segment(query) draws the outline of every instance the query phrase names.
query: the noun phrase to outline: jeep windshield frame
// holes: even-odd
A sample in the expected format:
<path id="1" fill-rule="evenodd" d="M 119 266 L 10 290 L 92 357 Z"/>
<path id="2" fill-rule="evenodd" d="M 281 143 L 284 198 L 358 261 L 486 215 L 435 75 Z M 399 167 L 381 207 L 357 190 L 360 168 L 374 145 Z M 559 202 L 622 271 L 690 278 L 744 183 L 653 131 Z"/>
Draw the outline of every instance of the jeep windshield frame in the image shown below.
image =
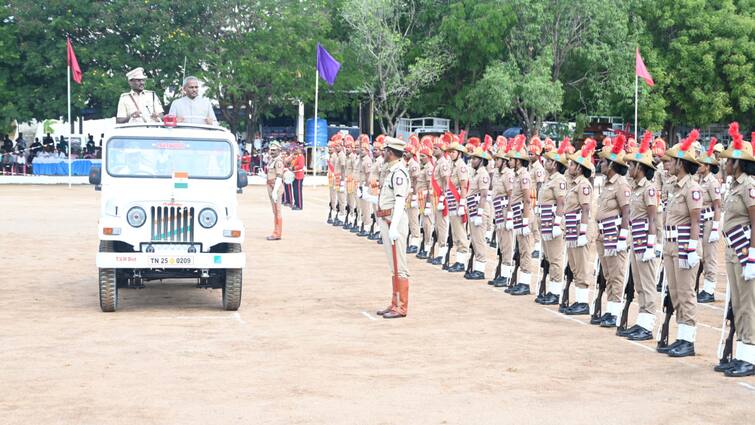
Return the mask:
<path id="1" fill-rule="evenodd" d="M 188 173 L 188 179 L 219 180 L 227 180 L 233 176 L 235 164 L 233 149 L 228 140 L 209 138 L 186 138 L 166 137 L 160 138 L 117 136 L 108 140 L 106 148 L 105 167 L 107 174 L 115 178 L 132 178 L 165 179 L 172 178 L 175 172 Z"/>

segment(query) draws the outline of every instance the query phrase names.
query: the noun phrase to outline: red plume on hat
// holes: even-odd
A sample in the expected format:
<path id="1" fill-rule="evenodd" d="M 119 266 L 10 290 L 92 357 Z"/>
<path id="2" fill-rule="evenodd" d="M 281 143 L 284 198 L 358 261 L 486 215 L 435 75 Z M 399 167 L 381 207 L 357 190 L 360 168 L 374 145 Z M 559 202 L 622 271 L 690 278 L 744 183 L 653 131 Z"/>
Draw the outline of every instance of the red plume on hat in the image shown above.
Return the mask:
<path id="1" fill-rule="evenodd" d="M 728 132 L 729 136 L 733 138 L 734 140 L 735 136 L 740 134 L 739 127 L 739 123 L 737 122 L 734 122 L 730 123 Z"/>
<path id="2" fill-rule="evenodd" d="M 594 139 L 590 138 L 587 138 L 582 148 L 580 153 L 583 158 L 586 158 L 592 155 L 592 153 L 595 149 L 597 143 Z"/>
<path id="3" fill-rule="evenodd" d="M 645 131 L 644 135 L 643 133 L 643 138 L 639 148 L 639 152 L 644 154 L 646 152 L 650 149 L 651 142 L 653 137 L 653 134 L 649 131 Z"/>
<path id="4" fill-rule="evenodd" d="M 492 146 L 493 140 L 491 136 L 486 134 L 484 137 L 484 143 L 482 147 L 483 151 L 488 152 Z"/>
<path id="5" fill-rule="evenodd" d="M 557 152 L 559 155 L 563 155 L 567 153 L 567 149 L 571 146 L 569 137 L 564 137 L 564 138 L 560 143 Z"/>
<path id="6" fill-rule="evenodd" d="M 685 152 L 689 150 L 690 146 L 697 140 L 699 136 L 699 132 L 697 129 L 693 129 L 688 136 L 688 137 L 683 140 L 680 145 L 680 150 Z"/>
<path id="7" fill-rule="evenodd" d="M 524 135 L 520 134 L 521 135 L 516 136 L 514 143 L 514 150 L 519 151 L 523 149 L 524 148 L 525 140 L 526 139 Z"/>
<path id="8" fill-rule="evenodd" d="M 467 136 L 466 130 L 462 130 L 459 134 L 459 141 L 461 144 L 465 144 L 466 138 L 466 134 Z"/>
<path id="9" fill-rule="evenodd" d="M 626 143 L 626 138 L 623 134 L 619 134 L 615 139 L 613 142 L 611 149 L 611 153 L 616 154 L 618 154 L 617 155 L 623 151 L 625 143 Z"/>
<path id="10" fill-rule="evenodd" d="M 706 153 L 709 157 L 712 157 L 714 153 L 714 149 L 717 143 L 717 138 L 715 137 L 711 137 L 709 146 Z"/>

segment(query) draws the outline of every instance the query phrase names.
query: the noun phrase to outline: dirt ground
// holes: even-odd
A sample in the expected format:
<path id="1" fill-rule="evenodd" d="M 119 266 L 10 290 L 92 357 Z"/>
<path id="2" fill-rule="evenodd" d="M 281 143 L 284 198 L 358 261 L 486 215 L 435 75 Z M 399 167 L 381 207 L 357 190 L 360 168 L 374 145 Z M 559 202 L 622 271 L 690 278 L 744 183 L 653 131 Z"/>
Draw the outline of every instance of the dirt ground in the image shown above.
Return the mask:
<path id="1" fill-rule="evenodd" d="M 696 358 L 674 359 L 654 352 L 654 342 L 630 343 L 608 330 L 586 324 L 586 317 L 568 318 L 533 302 L 533 296 L 514 298 L 481 282 L 473 283 L 411 258 L 410 317 L 389 322 L 373 315 L 389 301 L 390 279 L 382 247 L 325 223 L 328 193 L 322 188 L 305 188 L 305 210 L 284 212 L 284 240 L 270 243 L 264 239 L 272 227 L 271 212 L 262 187 L 248 188 L 240 199 L 247 230 L 243 304 L 237 314 L 220 310 L 220 291 L 197 289 L 191 284 L 153 284 L 142 290 L 121 290 L 120 311 L 108 315 L 99 311 L 95 258 L 100 195 L 90 187 L 0 186 L 0 289 L 0 424 L 222 424 L 229 423 L 324 424 L 524 424 L 557 423 L 564 424 L 745 423 L 755 401 L 755 378 L 734 380 L 713 372 L 723 307 L 724 276 L 720 275 L 718 302 L 700 309 Z"/>

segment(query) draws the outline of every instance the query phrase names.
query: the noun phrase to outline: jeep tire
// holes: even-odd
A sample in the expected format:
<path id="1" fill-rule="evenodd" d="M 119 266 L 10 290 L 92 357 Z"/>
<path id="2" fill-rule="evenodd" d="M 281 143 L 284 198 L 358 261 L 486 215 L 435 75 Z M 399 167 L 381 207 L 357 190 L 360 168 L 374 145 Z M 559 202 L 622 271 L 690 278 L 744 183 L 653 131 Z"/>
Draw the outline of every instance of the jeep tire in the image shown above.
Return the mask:
<path id="1" fill-rule="evenodd" d="M 240 307 L 242 292 L 242 269 L 225 269 L 225 282 L 222 291 L 222 301 L 223 309 L 229 311 L 236 311 Z M 236 253 L 241 252 L 241 246 L 238 244 L 228 244 L 227 253 Z"/>
<path id="2" fill-rule="evenodd" d="M 112 312 L 116 311 L 118 302 L 118 289 L 116 279 L 116 270 L 113 268 L 99 268 L 99 299 L 101 310 L 104 312 Z M 101 241 L 99 250 L 102 252 L 113 252 L 113 241 Z"/>

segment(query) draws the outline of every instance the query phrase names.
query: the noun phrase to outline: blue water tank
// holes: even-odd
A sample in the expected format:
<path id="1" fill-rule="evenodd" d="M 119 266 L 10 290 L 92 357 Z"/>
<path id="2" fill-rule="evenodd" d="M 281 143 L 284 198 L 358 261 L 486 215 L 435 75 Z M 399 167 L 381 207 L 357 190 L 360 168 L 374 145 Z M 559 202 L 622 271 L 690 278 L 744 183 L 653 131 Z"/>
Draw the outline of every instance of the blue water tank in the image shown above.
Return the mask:
<path id="1" fill-rule="evenodd" d="M 323 147 L 327 146 L 328 136 L 328 125 L 326 120 L 318 117 L 317 122 L 317 147 Z M 305 132 L 305 142 L 306 146 L 310 147 L 314 146 L 314 140 L 315 122 L 314 118 L 306 119 Z"/>

